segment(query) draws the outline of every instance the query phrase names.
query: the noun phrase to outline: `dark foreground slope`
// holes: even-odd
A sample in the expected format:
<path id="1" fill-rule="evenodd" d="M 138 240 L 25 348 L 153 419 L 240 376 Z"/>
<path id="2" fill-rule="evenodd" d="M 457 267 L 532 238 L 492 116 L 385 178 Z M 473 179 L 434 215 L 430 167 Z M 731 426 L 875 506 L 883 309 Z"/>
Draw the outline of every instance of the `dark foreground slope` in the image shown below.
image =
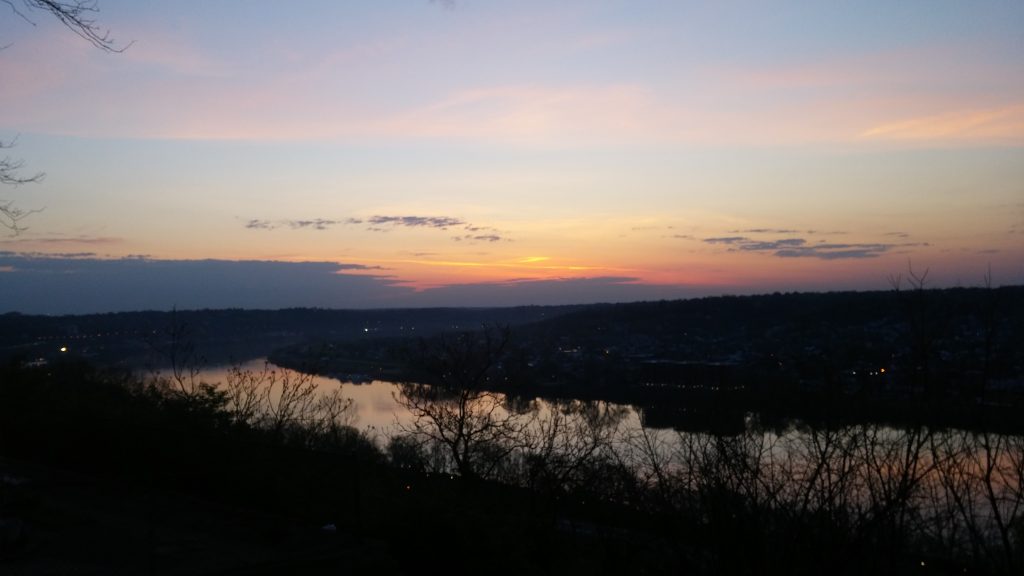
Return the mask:
<path id="1" fill-rule="evenodd" d="M 148 389 L 133 378 L 103 373 L 80 363 L 56 363 L 45 370 L 16 368 L 0 371 L 0 574 L 305 574 L 344 573 L 402 574 L 419 573 L 564 573 L 601 572 L 604 567 L 625 571 L 637 562 L 653 566 L 662 560 L 641 555 L 651 535 L 627 509 L 549 500 L 531 492 L 491 482 L 462 482 L 448 475 L 429 475 L 392 466 L 371 440 L 352 430 L 311 440 L 233 424 L 213 397 L 176 397 Z M 594 531 L 605 515 L 614 519 L 614 533 Z"/>
<path id="2" fill-rule="evenodd" d="M 504 483 L 423 472 L 379 451 L 363 434 L 340 428 L 323 435 L 256 428 L 235 422 L 216 396 L 203 392 L 182 396 L 129 377 L 100 372 L 79 363 L 58 363 L 43 369 L 8 368 L 0 371 L 0 574 L 321 574 L 325 573 L 578 574 L 1015 574 L 1022 564 L 1021 545 L 1024 529 L 1020 514 L 1006 517 L 1006 539 L 990 548 L 946 546 L 942 535 L 916 523 L 918 486 L 904 482 L 910 469 L 886 457 L 877 477 L 879 501 L 856 507 L 833 496 L 844 476 L 830 476 L 830 483 L 808 482 L 807 500 L 753 498 L 769 478 L 749 469 L 743 453 L 750 438 L 708 438 L 699 474 L 690 478 L 668 469 L 659 483 L 620 461 L 585 461 L 586 482 L 565 485 Z M 1009 456 L 1018 458 L 1024 445 L 1015 436 Z M 823 463 L 849 460 L 841 453 L 834 453 Z M 882 444 L 868 453 L 883 457 L 887 448 Z"/>

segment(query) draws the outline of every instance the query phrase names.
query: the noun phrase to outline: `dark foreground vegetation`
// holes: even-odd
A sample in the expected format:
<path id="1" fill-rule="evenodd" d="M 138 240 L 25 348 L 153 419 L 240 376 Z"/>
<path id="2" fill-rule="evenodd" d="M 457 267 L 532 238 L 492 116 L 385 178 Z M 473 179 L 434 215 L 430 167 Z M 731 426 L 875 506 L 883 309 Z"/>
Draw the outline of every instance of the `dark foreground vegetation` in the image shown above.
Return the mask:
<path id="1" fill-rule="evenodd" d="M 601 516 L 601 508 L 569 516 L 545 505 L 536 494 L 491 482 L 462 482 L 449 476 L 407 471 L 388 464 L 386 456 L 366 438 L 316 409 L 292 405 L 289 415 L 258 407 L 250 420 L 213 389 L 176 382 L 143 382 L 131 376 L 103 373 L 81 363 L 59 363 L 46 369 L 5 368 L 0 375 L 0 568 L 4 574 L 296 574 L 347 571 L 387 574 L 421 573 L 439 569 L 463 573 L 537 571 L 595 571 L 609 559 L 622 569 L 634 556 L 625 533 L 604 553 L 600 535 L 575 530 L 573 523 Z"/>
<path id="2" fill-rule="evenodd" d="M 603 403 L 567 402 L 544 414 L 527 405 L 507 414 L 492 407 L 505 398 L 480 390 L 478 376 L 491 369 L 492 350 L 479 340 L 437 358 L 455 376 L 433 388 L 409 383 L 401 396 L 421 418 L 381 446 L 346 424 L 344 398 L 310 393 L 310 381 L 299 373 L 239 372 L 218 390 L 182 376 L 146 380 L 69 361 L 42 368 L 6 367 L 0 375 L 0 565 L 4 574 L 107 574 L 448 573 L 945 574 L 1020 574 L 1024 536 L 1024 440 L 1021 436 L 865 425 L 834 428 L 800 426 L 773 433 L 754 423 L 737 435 L 681 434 L 629 428 L 622 410 Z M 274 379 L 273 395 L 257 391 Z"/>

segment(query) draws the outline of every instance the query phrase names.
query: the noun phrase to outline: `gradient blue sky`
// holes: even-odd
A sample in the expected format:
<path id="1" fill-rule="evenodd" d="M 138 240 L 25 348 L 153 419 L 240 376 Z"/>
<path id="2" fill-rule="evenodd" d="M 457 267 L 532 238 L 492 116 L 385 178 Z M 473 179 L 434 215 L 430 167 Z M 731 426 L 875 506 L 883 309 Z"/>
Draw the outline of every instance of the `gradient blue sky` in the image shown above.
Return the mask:
<path id="1" fill-rule="evenodd" d="M 27 232 L 0 237 L 0 311 L 61 312 L 232 305 L 344 307 L 513 304 L 661 298 L 765 291 L 887 288 L 888 274 L 928 268 L 934 286 L 979 284 L 990 266 L 997 285 L 1024 281 L 1024 2 L 508 2 L 411 0 L 390 2 L 139 2 L 100 0 L 97 19 L 127 50 L 113 55 L 96 50 L 42 13 L 27 13 L 35 25 L 0 9 L 0 137 L 19 142 L 9 154 L 48 174 L 41 184 L 0 189 L 0 198 L 43 211 L 26 220 Z"/>

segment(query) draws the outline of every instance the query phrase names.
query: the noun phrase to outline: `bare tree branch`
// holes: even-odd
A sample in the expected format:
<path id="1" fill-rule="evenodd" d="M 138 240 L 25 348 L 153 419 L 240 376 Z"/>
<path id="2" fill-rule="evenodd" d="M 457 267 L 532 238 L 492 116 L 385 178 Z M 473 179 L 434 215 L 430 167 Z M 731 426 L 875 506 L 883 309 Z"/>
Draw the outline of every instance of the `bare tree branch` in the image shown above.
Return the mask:
<path id="1" fill-rule="evenodd" d="M 39 182 L 46 176 L 40 172 L 30 176 L 22 176 L 19 172 L 25 163 L 21 160 L 5 156 L 0 159 L 0 184 L 12 186 L 18 186 L 23 184 Z M 26 229 L 19 222 L 26 217 L 41 210 L 28 210 L 22 209 L 15 205 L 13 201 L 0 199 L 0 226 L 7 228 L 15 235 Z M 17 137 L 9 142 L 0 141 L 0 149 L 12 148 L 16 143 Z"/>
<path id="2" fill-rule="evenodd" d="M 48 12 L 70 30 L 96 47 L 107 52 L 122 52 L 129 47 L 131 43 L 119 47 L 108 31 L 98 26 L 94 16 L 99 10 L 97 0 L 80 0 L 66 1 L 44 0 L 21 0 L 20 4 L 22 8 L 13 0 L 0 0 L 10 8 L 12 12 L 34 26 L 36 22 L 29 17 L 29 12 L 40 11 Z"/>

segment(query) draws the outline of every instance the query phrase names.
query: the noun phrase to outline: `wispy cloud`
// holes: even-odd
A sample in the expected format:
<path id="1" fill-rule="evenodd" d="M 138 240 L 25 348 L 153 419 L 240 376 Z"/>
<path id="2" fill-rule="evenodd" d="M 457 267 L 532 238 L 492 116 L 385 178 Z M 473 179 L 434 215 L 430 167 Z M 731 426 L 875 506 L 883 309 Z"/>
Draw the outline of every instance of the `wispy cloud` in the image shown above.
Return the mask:
<path id="1" fill-rule="evenodd" d="M 897 247 L 915 246 L 920 244 L 855 243 L 825 243 L 809 244 L 805 238 L 787 238 L 772 240 L 756 240 L 741 236 L 704 238 L 704 243 L 729 246 L 729 251 L 770 253 L 776 257 L 787 258 L 816 258 L 826 260 L 866 258 L 878 257 Z"/>
<path id="2" fill-rule="evenodd" d="M 765 228 L 750 228 L 752 229 L 734 230 L 730 231 L 730 233 L 760 234 L 793 234 L 800 233 L 799 231 L 791 229 Z"/>
<path id="3" fill-rule="evenodd" d="M 259 219 L 250 219 L 245 224 L 245 228 L 256 230 L 274 230 L 280 228 L 287 228 L 295 230 L 307 229 L 320 230 L 326 230 L 337 225 L 348 224 L 357 224 L 362 222 L 359 220 L 350 219 L 344 220 L 322 219 L 316 219 L 269 220 Z"/>
<path id="4" fill-rule="evenodd" d="M 788 238 L 770 241 L 748 241 L 740 244 L 738 249 L 746 251 L 769 251 L 787 249 L 796 247 L 800 247 L 806 244 L 806 240 L 799 238 Z"/>
<path id="5" fill-rule="evenodd" d="M 436 228 L 444 230 L 450 227 L 466 225 L 465 221 L 459 218 L 440 216 L 373 216 L 365 221 L 370 225 L 381 226 L 386 225 L 416 228 Z"/>
<path id="6" fill-rule="evenodd" d="M 0 245 L 12 245 L 16 244 L 23 245 L 29 244 L 52 245 L 70 244 L 75 245 L 101 245 L 118 244 L 124 242 L 124 238 L 101 236 L 62 236 L 58 235 L 37 237 L 29 235 L 8 239 L 0 240 Z"/>
<path id="7" fill-rule="evenodd" d="M 487 227 L 472 226 L 460 218 L 441 216 L 398 216 L 376 215 L 366 218 L 326 219 L 322 218 L 310 219 L 287 219 L 279 220 L 251 219 L 245 222 L 245 228 L 260 230 L 274 230 L 280 228 L 326 230 L 337 225 L 368 225 L 368 230 L 379 231 L 386 229 L 386 227 L 431 228 L 446 230 L 451 227 L 466 226 L 466 230 L 475 231 L 483 230 Z"/>
<path id="8" fill-rule="evenodd" d="M 271 230 L 277 227 L 274 222 L 267 220 L 255 219 L 251 219 L 245 223 L 245 227 L 249 229 L 262 230 Z"/>
<path id="9" fill-rule="evenodd" d="M 711 244 L 724 244 L 729 245 L 741 243 L 751 241 L 747 237 L 737 236 L 731 236 L 727 237 L 716 237 L 706 238 L 702 240 L 705 242 Z"/>
<path id="10" fill-rule="evenodd" d="M 785 258 L 815 258 L 827 260 L 843 259 L 874 258 L 878 257 L 889 251 L 894 246 L 886 244 L 818 244 L 810 246 L 801 246 L 777 250 L 773 255 Z"/>
<path id="11" fill-rule="evenodd" d="M 801 230 L 782 228 L 750 228 L 748 229 L 739 229 L 727 231 L 731 234 L 795 234 L 818 235 L 843 235 L 848 233 L 842 230 L 822 231 L 813 229 L 805 230 Z"/>
<path id="12" fill-rule="evenodd" d="M 497 234 L 467 234 L 460 236 L 454 236 L 453 240 L 457 241 L 480 242 L 498 242 L 506 239 Z"/>
<path id="13" fill-rule="evenodd" d="M 343 222 L 342 221 L 322 219 L 314 219 L 312 220 L 293 220 L 288 222 L 288 225 L 293 229 L 306 229 L 325 230 Z"/>
<path id="14" fill-rule="evenodd" d="M 862 132 L 861 137 L 868 139 L 879 139 L 917 141 L 921 140 L 942 141 L 1005 141 L 1024 142 L 1024 104 L 1017 104 L 1002 107 L 967 110 L 958 110 L 925 116 L 918 116 L 876 125 Z"/>
<path id="15" fill-rule="evenodd" d="M 40 259 L 83 259 L 98 258 L 97 254 L 93 252 L 60 252 L 56 253 L 32 251 L 0 251 L 0 258 Z"/>
<path id="16" fill-rule="evenodd" d="M 244 227 L 253 230 L 274 230 L 284 228 L 295 230 L 327 230 L 336 226 L 348 226 L 365 225 L 365 230 L 371 232 L 386 233 L 399 228 L 430 229 L 445 231 L 456 228 L 465 232 L 451 238 L 456 241 L 479 242 L 496 242 L 510 239 L 494 227 L 472 224 L 461 218 L 448 216 L 392 215 L 375 215 L 367 218 L 323 219 L 290 219 L 278 220 L 250 219 L 245 222 Z"/>

